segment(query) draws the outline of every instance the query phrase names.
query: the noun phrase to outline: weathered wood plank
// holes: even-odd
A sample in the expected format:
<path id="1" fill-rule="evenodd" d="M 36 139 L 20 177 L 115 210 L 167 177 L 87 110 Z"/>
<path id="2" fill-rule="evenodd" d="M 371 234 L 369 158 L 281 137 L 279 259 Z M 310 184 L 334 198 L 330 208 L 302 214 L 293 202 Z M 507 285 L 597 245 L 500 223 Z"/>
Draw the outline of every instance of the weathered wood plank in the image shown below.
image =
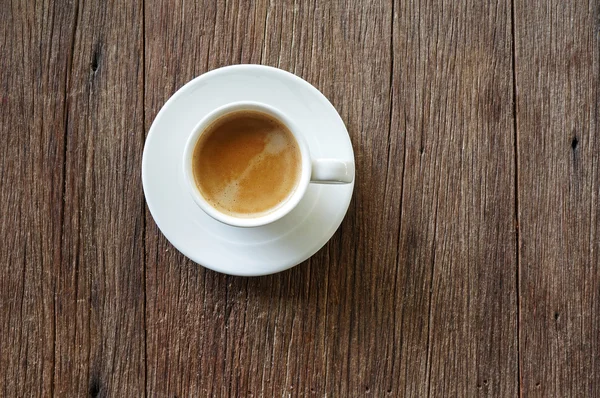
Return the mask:
<path id="1" fill-rule="evenodd" d="M 392 133 L 406 135 L 406 148 L 397 152 L 396 157 L 405 157 L 403 194 L 401 200 L 401 225 L 395 289 L 395 336 L 393 350 L 386 359 L 401 396 L 514 396 L 518 393 L 514 134 L 512 95 L 511 1 L 485 2 L 474 0 L 462 2 L 395 1 Z"/>
<path id="2" fill-rule="evenodd" d="M 64 222 L 62 241 L 63 259 L 58 271 L 56 325 L 56 352 L 55 393 L 62 396 L 142 396 L 145 390 L 144 206 L 140 172 L 143 143 L 143 10 L 141 4 L 118 2 L 81 2 L 78 6 L 72 64 L 69 72 L 66 135 Z"/>
<path id="3" fill-rule="evenodd" d="M 63 180 L 66 86 L 68 68 L 71 56 L 75 15 L 73 4 L 67 2 L 62 5 L 44 2 L 4 1 L 0 3 L 0 275 L 0 396 L 48 396 L 52 394 L 55 364 L 54 352 L 57 303 L 55 302 L 56 274 L 61 262 L 61 231 L 63 208 Z"/>
<path id="4" fill-rule="evenodd" d="M 520 271 L 520 355 L 522 390 L 524 396 L 600 396 L 600 236 L 600 205 L 598 201 L 600 186 L 598 167 L 600 160 L 600 72 L 600 38 L 598 32 L 600 1 L 515 1 L 515 29 L 519 179 Z"/>
<path id="5" fill-rule="evenodd" d="M 328 96 L 347 124 L 355 147 L 359 173 L 354 201 L 341 229 L 327 246 L 307 262 L 287 272 L 269 277 L 248 279 L 223 276 L 203 269 L 186 260 L 168 244 L 147 214 L 147 247 L 148 391 L 150 395 L 183 395 L 264 396 L 288 394 L 346 396 L 360 396 L 366 392 L 394 394 L 396 386 L 380 363 L 391 353 L 394 336 L 393 310 L 394 280 L 399 218 L 398 200 L 401 187 L 401 160 L 390 159 L 390 151 L 402 144 L 401 135 L 390 132 L 391 2 L 362 3 L 258 2 L 234 2 L 200 5 L 187 2 L 148 1 L 146 5 L 146 129 L 169 95 L 191 78 L 216 67 L 234 63 L 261 63 L 279 67 L 297 74 L 311 82 Z M 382 202 L 388 210 L 380 212 Z"/>

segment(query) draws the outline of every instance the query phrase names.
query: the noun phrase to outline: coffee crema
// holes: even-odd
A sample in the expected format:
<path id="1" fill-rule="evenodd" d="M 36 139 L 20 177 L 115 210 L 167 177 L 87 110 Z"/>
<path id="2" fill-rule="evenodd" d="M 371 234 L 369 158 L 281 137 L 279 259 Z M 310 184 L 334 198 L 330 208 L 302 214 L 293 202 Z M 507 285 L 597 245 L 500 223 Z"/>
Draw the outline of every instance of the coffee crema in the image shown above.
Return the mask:
<path id="1" fill-rule="evenodd" d="M 274 117 L 258 111 L 238 111 L 226 115 L 218 119 L 205 129 L 194 149 L 192 165 L 195 182 L 203 197 L 215 208 L 223 213 L 236 217 L 249 218 L 265 215 L 275 210 L 289 198 L 298 184 L 301 172 L 301 154 L 297 141 L 287 127 Z"/>

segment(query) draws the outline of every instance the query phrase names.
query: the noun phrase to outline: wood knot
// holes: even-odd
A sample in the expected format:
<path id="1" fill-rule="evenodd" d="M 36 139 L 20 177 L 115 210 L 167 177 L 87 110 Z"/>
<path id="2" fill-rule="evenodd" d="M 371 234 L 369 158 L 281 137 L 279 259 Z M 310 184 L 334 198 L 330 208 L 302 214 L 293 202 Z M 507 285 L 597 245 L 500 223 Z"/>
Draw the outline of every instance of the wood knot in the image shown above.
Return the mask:
<path id="1" fill-rule="evenodd" d="M 98 397 L 101 389 L 99 380 L 96 378 L 92 378 L 89 385 L 89 396 L 93 398 Z"/>
<path id="2" fill-rule="evenodd" d="M 93 55 L 92 53 L 92 58 L 90 66 L 93 73 L 96 73 L 99 68 L 101 53 L 101 49 L 100 45 L 97 45 L 94 50 Z"/>
<path id="3" fill-rule="evenodd" d="M 578 142 L 579 144 L 578 138 L 575 136 L 574 136 L 571 143 L 571 148 L 575 151 L 578 146 Z"/>

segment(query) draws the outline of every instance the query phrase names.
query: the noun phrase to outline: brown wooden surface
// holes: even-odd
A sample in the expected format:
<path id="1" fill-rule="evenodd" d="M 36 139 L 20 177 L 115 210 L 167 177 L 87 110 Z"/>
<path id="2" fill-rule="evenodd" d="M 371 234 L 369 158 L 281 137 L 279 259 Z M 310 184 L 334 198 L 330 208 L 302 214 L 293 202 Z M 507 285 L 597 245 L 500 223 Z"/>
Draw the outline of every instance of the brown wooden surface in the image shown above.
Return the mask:
<path id="1" fill-rule="evenodd" d="M 411 0 L 307 2 L 298 0 L 256 1 L 39 2 L 12 0 L 0 2 L 0 396 L 369 396 L 600 396 L 600 126 L 600 2 Z M 356 154 L 357 182 L 347 217 L 330 242 L 308 261 L 284 273 L 258 278 L 231 277 L 206 270 L 183 257 L 162 236 L 145 205 L 141 184 L 141 157 L 145 136 L 160 107 L 183 83 L 213 68 L 236 63 L 257 63 L 279 67 L 303 77 L 329 97 L 348 127 Z"/>
<path id="2" fill-rule="evenodd" d="M 521 390 L 530 396 L 600 396 L 600 175 L 598 169 L 600 165 L 600 64 L 599 3 L 551 1 L 515 1 L 515 62 L 516 66 L 518 153 L 519 173 L 518 180 L 520 227 L 519 269 Z"/>

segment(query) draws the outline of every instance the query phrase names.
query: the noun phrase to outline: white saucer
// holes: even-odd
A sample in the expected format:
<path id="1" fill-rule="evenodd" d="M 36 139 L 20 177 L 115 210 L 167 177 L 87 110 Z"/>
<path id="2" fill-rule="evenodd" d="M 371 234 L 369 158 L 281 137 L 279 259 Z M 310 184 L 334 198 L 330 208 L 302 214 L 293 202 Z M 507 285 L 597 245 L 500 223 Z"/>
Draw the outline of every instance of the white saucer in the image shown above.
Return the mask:
<path id="1" fill-rule="evenodd" d="M 305 137 L 313 158 L 334 158 L 354 162 L 354 154 L 349 136 L 342 119 L 326 97 L 306 81 L 292 74 L 275 68 L 257 65 L 236 65 L 213 70 L 192 80 L 175 93 L 160 110 L 149 131 L 145 144 L 142 163 L 142 178 L 145 197 L 152 216 L 162 232 L 171 243 L 188 258 L 210 269 L 227 274 L 253 276 L 269 274 L 285 270 L 304 261 L 324 246 L 338 228 L 347 211 L 355 183 L 340 185 L 324 185 L 310 184 L 305 195 L 297 207 L 283 218 L 269 225 L 253 228 L 237 228 L 220 223 L 209 216 L 198 207 L 187 190 L 181 167 L 184 145 L 195 124 L 215 108 L 234 101 L 249 100 L 262 102 L 277 108 L 296 122 L 302 131 L 313 132 Z"/>

